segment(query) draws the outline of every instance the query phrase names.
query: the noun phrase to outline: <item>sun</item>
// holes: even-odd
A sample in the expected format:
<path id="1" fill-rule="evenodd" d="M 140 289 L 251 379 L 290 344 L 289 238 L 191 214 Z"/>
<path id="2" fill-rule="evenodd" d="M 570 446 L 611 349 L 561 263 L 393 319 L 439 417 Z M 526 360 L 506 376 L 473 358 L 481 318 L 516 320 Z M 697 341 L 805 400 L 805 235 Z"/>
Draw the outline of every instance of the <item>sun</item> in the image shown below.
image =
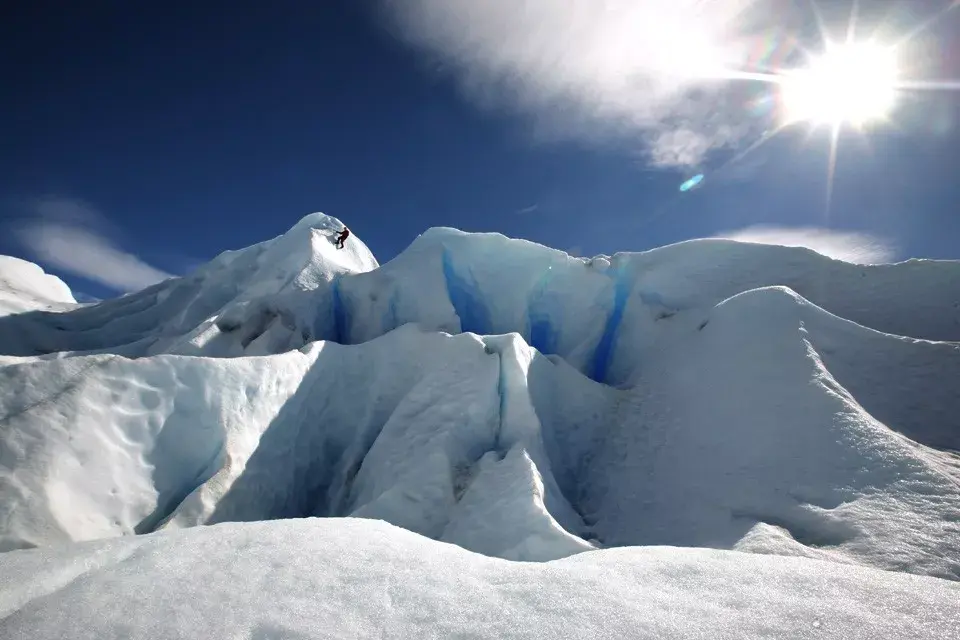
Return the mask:
<path id="1" fill-rule="evenodd" d="M 812 60 L 807 68 L 782 74 L 780 81 L 780 95 L 786 121 L 790 123 L 803 121 L 837 127 L 846 124 L 862 127 L 872 122 L 885 120 L 895 106 L 897 90 L 897 65 L 893 49 L 869 43 L 829 45 L 824 54 Z"/>

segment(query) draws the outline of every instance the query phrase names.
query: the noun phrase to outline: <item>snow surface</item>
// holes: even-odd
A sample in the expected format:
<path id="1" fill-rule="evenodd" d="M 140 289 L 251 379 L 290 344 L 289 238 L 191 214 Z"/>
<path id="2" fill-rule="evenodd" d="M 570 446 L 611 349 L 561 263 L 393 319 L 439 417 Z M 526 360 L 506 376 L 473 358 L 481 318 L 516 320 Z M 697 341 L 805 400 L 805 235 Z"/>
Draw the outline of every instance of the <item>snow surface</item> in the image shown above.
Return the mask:
<path id="1" fill-rule="evenodd" d="M 18 258 L 0 255 L 0 317 L 16 313 L 38 310 L 52 310 L 63 311 L 77 304 L 67 285 L 58 277 L 45 273 L 42 268 L 35 264 Z"/>
<path id="2" fill-rule="evenodd" d="M 381 267 L 355 235 L 338 251 L 332 242 L 342 222 L 313 213 L 279 238 L 220 256 L 194 273 L 115 300 L 79 307 L 34 265 L 4 270 L 9 314 L 0 318 L 0 546 L 0 561 L 64 565 L 29 582 L 36 593 L 91 562 L 71 553 L 106 558 L 104 581 L 125 590 L 187 557 L 213 572 L 233 563 L 230 545 L 258 545 L 253 562 L 270 562 L 278 579 L 313 585 L 332 605 L 304 621 L 343 616 L 337 633 L 376 634 L 383 616 L 333 590 L 400 571 L 387 595 L 406 594 L 395 610 L 409 636 L 423 623 L 441 637 L 475 624 L 493 636 L 533 599 L 543 635 L 597 635 L 595 623 L 639 633 L 693 634 L 700 624 L 716 625 L 715 637 L 743 635 L 869 637 L 890 624 L 897 637 L 948 637 L 921 633 L 926 620 L 960 619 L 959 598 L 932 618 L 918 613 L 956 591 L 960 565 L 960 262 L 932 261 L 866 266 L 834 261 L 808 250 L 716 240 L 691 241 L 646 252 L 581 259 L 519 239 L 431 228 L 397 258 Z M 351 561 L 325 552 L 315 559 L 323 568 L 307 579 L 291 548 L 329 544 L 386 545 L 394 556 L 350 579 Z M 450 606 L 451 580 L 479 585 L 480 593 L 460 622 L 437 622 L 437 607 Z M 254 618 L 234 576 L 204 603 L 226 599 Z M 4 597 L 28 630 L 42 624 L 12 587 Z M 534 593 L 538 584 L 597 597 L 553 604 Z M 251 618 L 235 631 L 270 638 L 273 629 Z M 423 537 L 353 520 L 301 520 L 312 517 L 381 520 Z M 801 621 L 819 607 L 835 612 L 814 628 Z M 153 532 L 162 533 L 92 546 L 71 543 Z M 473 556 L 445 543 L 502 560 L 547 562 L 537 568 Z M 614 591 L 599 591 L 589 577 L 610 574 Z M 262 535 L 279 541 L 275 557 L 254 540 Z M 404 558 L 412 552 L 435 564 L 415 569 Z M 105 624 L 90 629 L 91 638 L 122 632 Z M 872 598 L 897 598 L 903 610 L 890 611 Z M 685 614 L 654 613 L 670 600 Z M 682 551 L 675 546 L 751 552 Z M 278 521 L 244 528 L 221 523 Z M 230 621 L 213 635 L 233 638 Z M 499 619 L 491 611 L 509 604 L 511 613 Z M 417 592 L 408 579 L 438 587 Z M 864 567 L 933 577 L 924 580 Z M 761 621 L 747 606 L 771 613 Z"/>
<path id="3" fill-rule="evenodd" d="M 373 521 L 305 519 L 279 522 L 232 524 L 42 550 L 0 554 L 0 637 L 37 639 L 186 638 L 633 638 L 732 638 L 956 639 L 960 585 L 948 581 L 804 559 L 766 557 L 729 551 L 659 547 L 616 549 L 588 553 L 545 564 L 514 563 L 475 554 Z"/>

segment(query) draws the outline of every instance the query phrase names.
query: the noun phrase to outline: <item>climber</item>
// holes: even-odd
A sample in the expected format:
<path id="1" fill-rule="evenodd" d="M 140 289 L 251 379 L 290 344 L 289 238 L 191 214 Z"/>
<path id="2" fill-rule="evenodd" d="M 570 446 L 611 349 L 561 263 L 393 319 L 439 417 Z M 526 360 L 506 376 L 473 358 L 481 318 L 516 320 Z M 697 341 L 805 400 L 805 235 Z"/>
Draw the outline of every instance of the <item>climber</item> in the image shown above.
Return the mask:
<path id="1" fill-rule="evenodd" d="M 345 240 L 350 236 L 350 230 L 345 226 L 344 228 L 337 237 L 335 244 L 338 249 L 343 249 Z"/>

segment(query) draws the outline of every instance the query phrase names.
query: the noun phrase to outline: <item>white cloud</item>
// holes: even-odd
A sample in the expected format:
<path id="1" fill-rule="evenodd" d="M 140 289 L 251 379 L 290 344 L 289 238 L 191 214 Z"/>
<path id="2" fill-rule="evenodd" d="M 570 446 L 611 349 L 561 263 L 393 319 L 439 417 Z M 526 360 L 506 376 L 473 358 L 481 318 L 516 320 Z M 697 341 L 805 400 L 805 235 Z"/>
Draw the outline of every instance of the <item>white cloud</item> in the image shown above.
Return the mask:
<path id="1" fill-rule="evenodd" d="M 509 105 L 538 115 L 537 124 L 555 134 L 582 136 L 640 134 L 652 162 L 662 165 L 695 165 L 708 150 L 734 142 L 744 133 L 744 109 L 724 104 L 723 91 L 728 85 L 720 80 L 724 69 L 739 67 L 747 51 L 747 15 L 760 0 L 381 0 L 393 28 L 403 39 L 441 58 L 445 65 L 457 70 L 470 96 L 486 105 Z"/>
<path id="2" fill-rule="evenodd" d="M 805 247 L 832 258 L 860 264 L 871 264 L 891 262 L 896 259 L 896 247 L 890 242 L 877 236 L 861 232 L 843 231 L 814 227 L 782 227 L 759 225 L 733 231 L 720 233 L 716 237 L 752 243 Z"/>
<path id="3" fill-rule="evenodd" d="M 127 292 L 139 290 L 173 276 L 146 263 L 138 257 L 121 249 L 98 230 L 108 226 L 102 216 L 85 204 L 72 200 L 57 198 L 47 198 L 34 203 L 32 217 L 20 223 L 15 230 L 17 238 L 34 257 L 47 265 L 91 280 L 118 291 Z"/>

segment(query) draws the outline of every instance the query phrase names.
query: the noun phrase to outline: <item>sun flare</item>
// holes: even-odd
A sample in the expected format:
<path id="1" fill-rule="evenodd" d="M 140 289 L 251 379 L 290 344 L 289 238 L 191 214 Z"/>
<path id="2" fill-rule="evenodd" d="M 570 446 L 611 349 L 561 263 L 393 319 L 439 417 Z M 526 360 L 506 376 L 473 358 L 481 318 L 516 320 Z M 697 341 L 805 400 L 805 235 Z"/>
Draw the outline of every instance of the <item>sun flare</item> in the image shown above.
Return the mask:
<path id="1" fill-rule="evenodd" d="M 872 44 L 847 44 L 828 47 L 826 53 L 810 62 L 809 67 L 784 75 L 781 81 L 781 99 L 787 122 L 807 121 L 816 124 L 827 124 L 835 127 L 844 124 L 860 127 L 872 122 L 885 119 L 893 108 L 896 99 L 897 65 L 893 50 Z"/>

